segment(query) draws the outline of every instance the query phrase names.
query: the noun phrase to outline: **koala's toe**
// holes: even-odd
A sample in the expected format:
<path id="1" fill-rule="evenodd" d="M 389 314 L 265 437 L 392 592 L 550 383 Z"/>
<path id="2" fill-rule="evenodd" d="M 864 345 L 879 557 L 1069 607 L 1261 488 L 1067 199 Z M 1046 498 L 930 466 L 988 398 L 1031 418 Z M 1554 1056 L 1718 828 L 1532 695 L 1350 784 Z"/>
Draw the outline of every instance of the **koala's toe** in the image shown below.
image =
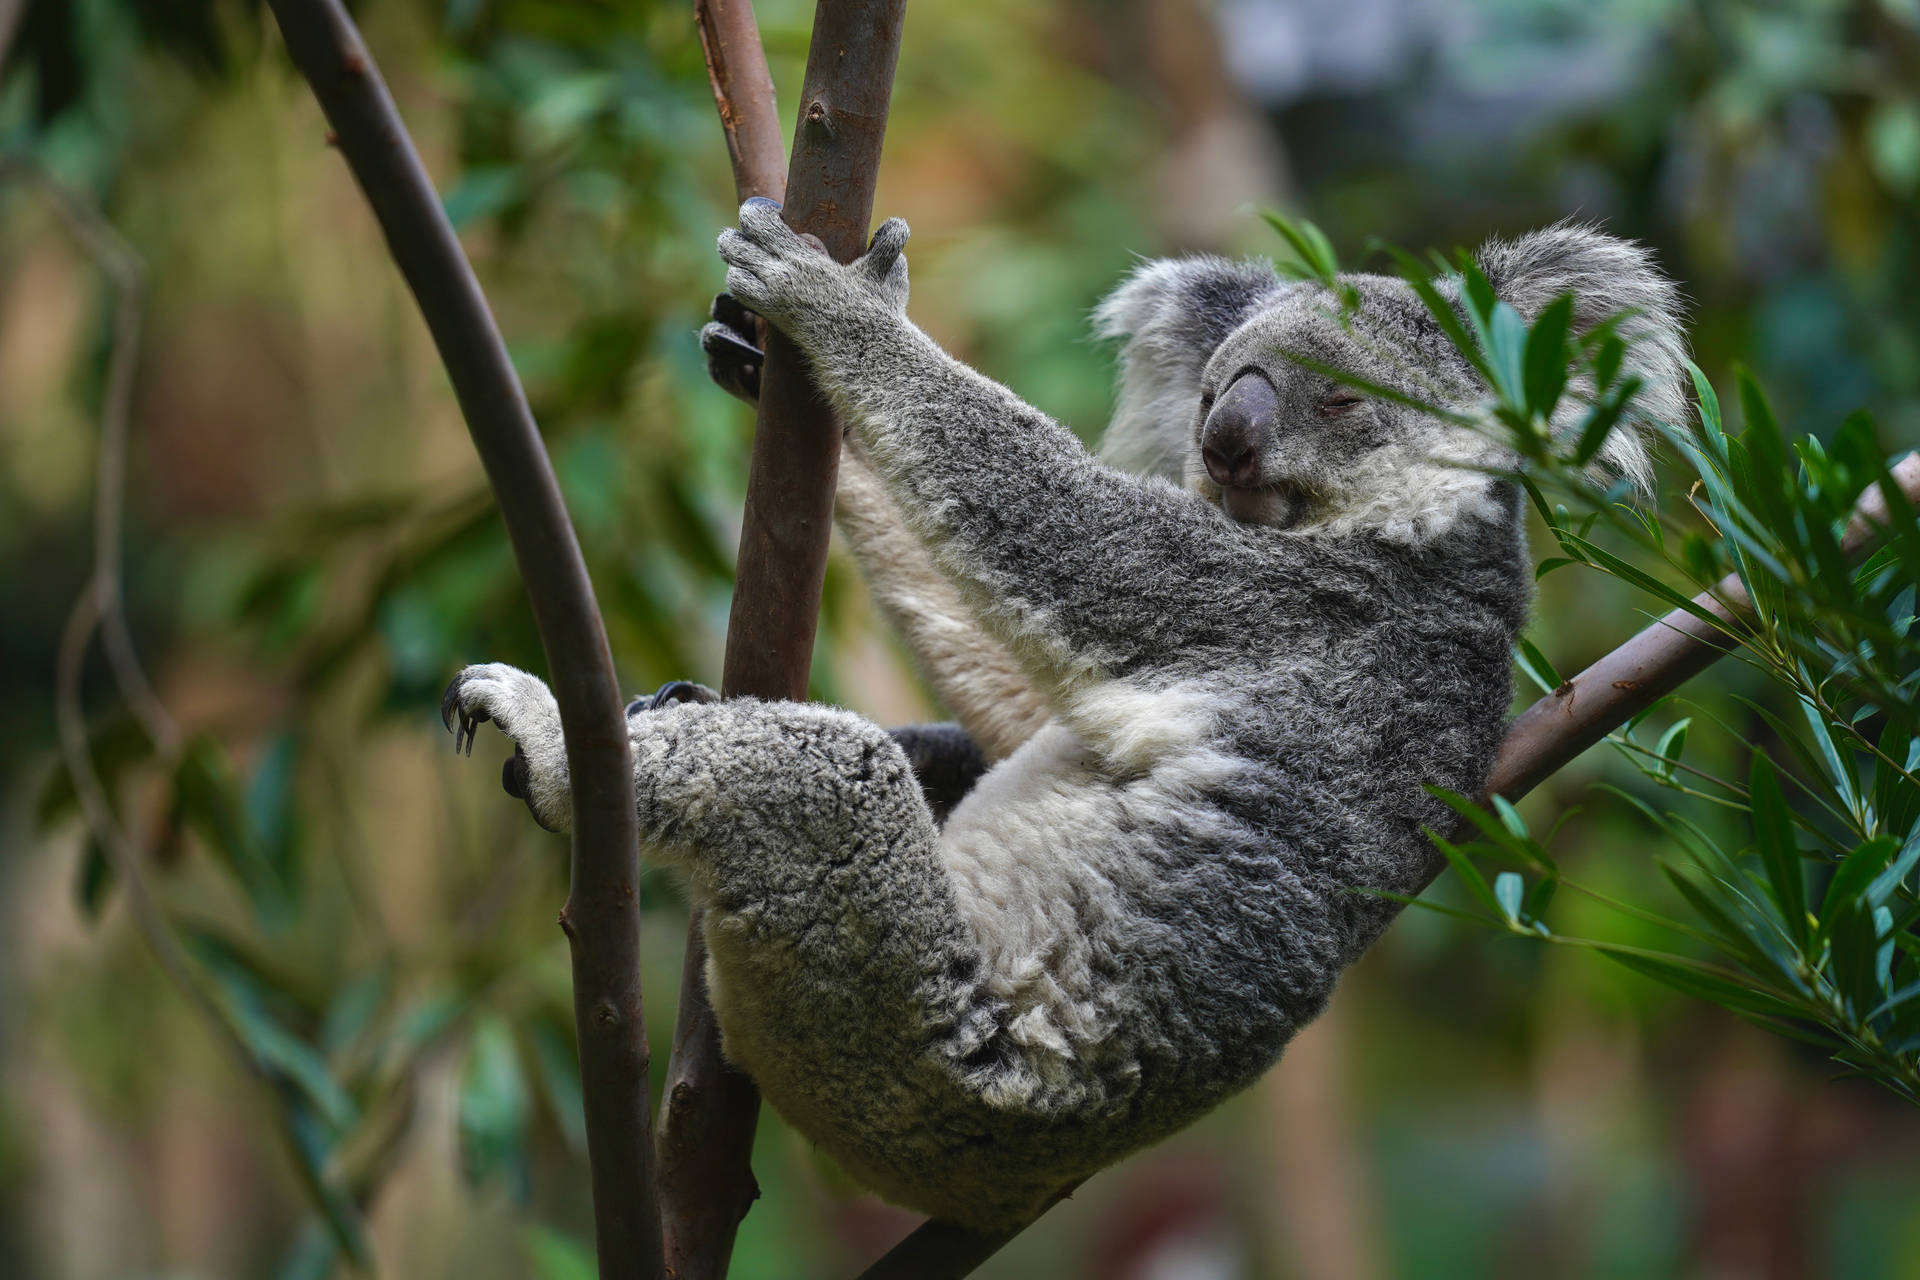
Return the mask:
<path id="1" fill-rule="evenodd" d="M 710 319 L 724 326 L 742 338 L 750 340 L 757 334 L 756 314 L 729 293 L 721 292 L 713 298 L 710 308 Z"/>
<path id="2" fill-rule="evenodd" d="M 716 244 L 719 255 L 723 261 L 736 268 L 764 265 L 770 260 L 770 255 L 764 247 L 739 230 L 728 228 L 719 233 Z M 728 291 L 738 296 L 738 292 L 729 282 Z"/>
<path id="3" fill-rule="evenodd" d="M 763 197 L 755 197 L 742 204 L 738 213 L 739 228 L 744 238 L 769 249 L 790 249 L 798 244 L 798 237 L 782 218 L 780 204 Z"/>
<path id="4" fill-rule="evenodd" d="M 910 228 L 902 218 L 888 218 L 873 234 L 868 250 L 864 256 L 867 263 L 877 276 L 884 279 L 892 272 L 895 262 L 903 251 L 910 237 Z"/>

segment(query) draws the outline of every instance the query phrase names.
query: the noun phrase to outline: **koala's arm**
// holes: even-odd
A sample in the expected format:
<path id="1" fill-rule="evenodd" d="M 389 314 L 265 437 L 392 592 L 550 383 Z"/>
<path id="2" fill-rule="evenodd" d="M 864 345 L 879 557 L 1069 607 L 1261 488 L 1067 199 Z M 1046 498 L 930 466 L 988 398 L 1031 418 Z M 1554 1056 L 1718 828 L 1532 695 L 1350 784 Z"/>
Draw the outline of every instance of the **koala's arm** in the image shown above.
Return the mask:
<path id="1" fill-rule="evenodd" d="M 1005 389 L 950 357 L 904 316 L 904 223 L 884 224 L 867 255 L 853 264 L 838 265 L 793 234 L 770 203 L 750 203 L 741 210 L 741 228 L 721 236 L 730 292 L 795 338 L 852 428 L 899 508 L 973 611 L 1016 649 L 1026 670 L 1044 678 L 1050 696 L 1072 686 L 1091 669 L 1124 669 L 1173 648 L 1167 629 L 1195 616 L 1190 576 L 1238 576 L 1246 556 L 1218 514 L 1164 482 L 1130 477 L 1096 461 L 1073 435 Z"/>
<path id="2" fill-rule="evenodd" d="M 835 514 L 875 602 L 905 641 L 922 674 L 990 761 L 1006 758 L 1049 719 L 1051 710 L 1007 646 L 981 626 L 953 583 L 938 570 L 932 557 L 888 495 L 883 480 L 856 448 L 843 449 Z"/>
<path id="3" fill-rule="evenodd" d="M 990 762 L 1005 758 L 1037 731 L 1053 713 L 1007 646 L 982 626 L 888 495 L 885 484 L 856 444 L 842 448 L 835 505 L 836 523 L 859 567 L 872 599 L 904 641 L 922 675 Z M 758 402 L 762 354 L 752 341 L 752 315 L 728 294 L 715 299 L 711 322 L 702 330 L 701 341 L 714 382 L 749 404 Z"/>

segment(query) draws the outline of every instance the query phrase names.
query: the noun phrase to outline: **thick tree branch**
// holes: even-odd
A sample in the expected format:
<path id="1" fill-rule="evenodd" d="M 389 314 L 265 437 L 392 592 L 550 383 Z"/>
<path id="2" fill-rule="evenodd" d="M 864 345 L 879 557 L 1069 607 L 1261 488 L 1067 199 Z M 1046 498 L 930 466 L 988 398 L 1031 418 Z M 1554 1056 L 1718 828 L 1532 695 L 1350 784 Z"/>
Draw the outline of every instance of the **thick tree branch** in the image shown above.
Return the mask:
<path id="1" fill-rule="evenodd" d="M 591 584 L 543 443 L 493 317 L 388 90 L 340 0 L 269 0 L 293 60 L 310 84 L 427 323 L 495 494 L 532 604 L 564 730 L 573 797 L 573 878 L 561 919 L 570 941 L 599 1266 L 603 1277 L 660 1276 L 662 1267 L 640 979 L 637 825 L 624 705 Z"/>
<path id="2" fill-rule="evenodd" d="M 749 0 L 695 0 L 695 13 L 739 195 L 784 198 L 786 220 L 798 230 L 818 236 L 835 258 L 846 262 L 864 250 L 906 0 L 820 0 L 816 12 L 791 162 L 784 169 L 771 81 Z M 841 429 L 785 336 L 763 328 L 764 366 L 722 683 L 724 695 L 790 700 L 805 699 L 830 531 Z M 724 1061 L 704 981 L 706 951 L 698 913 L 691 922 L 661 1126 L 661 1184 L 667 1266 L 679 1280 L 719 1280 L 727 1268 L 738 1225 L 757 1193 L 749 1163 L 759 1097 L 751 1081 Z"/>

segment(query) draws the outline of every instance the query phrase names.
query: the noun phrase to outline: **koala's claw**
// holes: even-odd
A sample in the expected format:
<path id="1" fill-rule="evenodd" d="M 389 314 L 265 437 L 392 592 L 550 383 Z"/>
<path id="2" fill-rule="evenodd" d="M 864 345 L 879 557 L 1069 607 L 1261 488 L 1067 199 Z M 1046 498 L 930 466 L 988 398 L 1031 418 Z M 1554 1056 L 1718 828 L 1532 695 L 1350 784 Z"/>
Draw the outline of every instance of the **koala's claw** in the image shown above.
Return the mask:
<path id="1" fill-rule="evenodd" d="M 549 830 L 563 830 L 569 822 L 570 797 L 565 756 L 565 739 L 552 693 L 539 678 L 504 664 L 492 663 L 466 667 L 450 682 L 441 704 L 442 721 L 455 736 L 457 753 L 472 755 L 479 725 L 490 721 L 515 744 L 513 754 L 502 767 L 502 790 L 525 803 L 541 826 Z"/>
<path id="2" fill-rule="evenodd" d="M 444 726 L 455 735 L 455 753 L 471 756 L 478 724 L 491 721 L 491 716 L 484 708 L 476 707 L 470 709 L 463 705 L 462 690 L 468 674 L 463 672 L 451 682 L 443 696 L 441 707 L 441 716 Z"/>
<path id="3" fill-rule="evenodd" d="M 720 701 L 720 695 L 709 687 L 690 681 L 676 680 L 665 683 L 654 694 L 635 697 L 626 706 L 626 715 L 630 716 L 656 710 L 675 703 L 692 703 L 703 704 Z"/>
<path id="4" fill-rule="evenodd" d="M 700 330 L 700 343 L 706 358 L 710 379 L 724 391 L 750 404 L 758 403 L 765 355 L 756 344 L 757 332 L 754 313 L 729 294 L 721 293 L 714 298 L 711 310 L 711 321 Z"/>

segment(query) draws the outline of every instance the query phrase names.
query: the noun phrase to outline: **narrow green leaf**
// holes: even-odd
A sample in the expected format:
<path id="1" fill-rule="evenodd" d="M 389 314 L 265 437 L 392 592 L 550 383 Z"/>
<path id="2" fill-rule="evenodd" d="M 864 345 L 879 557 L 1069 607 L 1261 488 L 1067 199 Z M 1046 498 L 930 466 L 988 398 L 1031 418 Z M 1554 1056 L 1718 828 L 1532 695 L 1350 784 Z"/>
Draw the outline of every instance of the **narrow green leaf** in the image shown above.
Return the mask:
<path id="1" fill-rule="evenodd" d="M 1750 770 L 1749 785 L 1756 841 L 1767 875 L 1767 882 L 1791 937 L 1802 951 L 1806 950 L 1808 931 L 1804 874 L 1795 838 L 1792 818 L 1773 766 L 1764 753 L 1756 753 Z"/>
<path id="2" fill-rule="evenodd" d="M 1535 319 L 1526 338 L 1524 353 L 1524 398 L 1528 413 L 1546 420 L 1553 414 L 1566 383 L 1569 356 L 1568 342 L 1574 303 L 1573 294 L 1567 293 L 1554 300 Z"/>
<path id="3" fill-rule="evenodd" d="M 1501 906 L 1484 877 L 1462 849 L 1429 830 L 1428 834 L 1436 846 L 1468 888 L 1469 892 L 1489 910 L 1498 914 L 1503 914 Z"/>
<path id="4" fill-rule="evenodd" d="M 1493 891 L 1502 912 L 1509 921 L 1516 924 L 1520 923 L 1525 892 L 1523 879 L 1517 872 L 1507 871 L 1499 873 L 1494 882 Z"/>
<path id="5" fill-rule="evenodd" d="M 1527 637 L 1521 636 L 1516 642 L 1515 664 L 1545 693 L 1551 694 L 1566 682 L 1547 656 Z"/>
<path id="6" fill-rule="evenodd" d="M 1661 774 L 1668 780 L 1673 780 L 1674 766 L 1679 762 L 1684 751 L 1689 729 L 1692 721 L 1691 717 L 1683 717 L 1668 728 L 1656 743 L 1655 752 L 1662 759 Z"/>
<path id="7" fill-rule="evenodd" d="M 1901 843 L 1892 837 L 1876 837 L 1861 844 L 1841 861 L 1829 883 L 1820 907 L 1820 919 L 1815 935 L 1815 950 L 1830 937 L 1832 925 L 1848 912 L 1860 910 L 1870 913 L 1877 904 L 1868 899 L 1869 889 L 1878 877 L 1886 871 Z"/>

